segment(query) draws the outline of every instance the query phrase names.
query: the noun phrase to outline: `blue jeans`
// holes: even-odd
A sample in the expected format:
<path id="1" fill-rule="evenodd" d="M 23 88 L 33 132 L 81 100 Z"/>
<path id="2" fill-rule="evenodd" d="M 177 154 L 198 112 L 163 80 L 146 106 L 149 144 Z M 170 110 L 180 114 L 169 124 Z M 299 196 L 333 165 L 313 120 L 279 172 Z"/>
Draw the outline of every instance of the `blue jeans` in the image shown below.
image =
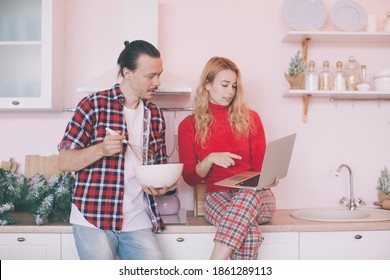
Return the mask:
<path id="1" fill-rule="evenodd" d="M 151 229 L 146 229 L 128 232 L 117 232 L 98 229 L 74 224 L 73 227 L 73 232 L 79 257 L 82 260 L 114 260 L 117 256 L 123 260 L 153 260 L 162 259 L 162 254 L 155 235 Z"/>

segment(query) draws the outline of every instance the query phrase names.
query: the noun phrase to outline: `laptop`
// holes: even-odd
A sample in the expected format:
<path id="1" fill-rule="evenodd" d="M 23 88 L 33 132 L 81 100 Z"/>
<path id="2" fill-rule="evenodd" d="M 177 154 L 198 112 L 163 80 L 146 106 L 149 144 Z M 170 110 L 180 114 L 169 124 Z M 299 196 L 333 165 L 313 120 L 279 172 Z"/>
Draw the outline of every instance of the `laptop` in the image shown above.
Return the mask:
<path id="1" fill-rule="evenodd" d="M 277 179 L 281 179 L 287 176 L 288 170 L 296 136 L 296 133 L 289 135 L 270 142 L 267 144 L 265 153 L 261 172 L 251 171 L 245 171 L 217 182 L 214 184 L 216 185 L 235 188 L 254 189 L 259 190 L 269 188 L 272 183 Z"/>

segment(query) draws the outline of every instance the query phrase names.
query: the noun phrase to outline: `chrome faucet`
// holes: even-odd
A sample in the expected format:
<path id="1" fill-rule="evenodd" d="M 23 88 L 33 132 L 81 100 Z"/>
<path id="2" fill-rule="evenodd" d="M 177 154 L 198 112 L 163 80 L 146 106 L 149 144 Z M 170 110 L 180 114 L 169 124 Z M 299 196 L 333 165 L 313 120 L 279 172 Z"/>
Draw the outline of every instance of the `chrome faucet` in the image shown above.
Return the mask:
<path id="1" fill-rule="evenodd" d="M 351 210 L 357 209 L 358 205 L 362 205 L 366 204 L 364 203 L 362 198 L 359 198 L 359 203 L 357 204 L 356 204 L 354 196 L 353 181 L 352 171 L 350 167 L 349 166 L 345 164 L 341 164 L 338 168 L 336 174 L 334 175 L 339 176 L 340 176 L 340 172 L 343 167 L 344 167 L 348 170 L 349 174 L 350 188 L 350 196 L 349 201 L 350 202 L 346 203 L 347 199 L 344 197 L 341 199 L 339 203 L 342 204 L 346 205 Z"/>

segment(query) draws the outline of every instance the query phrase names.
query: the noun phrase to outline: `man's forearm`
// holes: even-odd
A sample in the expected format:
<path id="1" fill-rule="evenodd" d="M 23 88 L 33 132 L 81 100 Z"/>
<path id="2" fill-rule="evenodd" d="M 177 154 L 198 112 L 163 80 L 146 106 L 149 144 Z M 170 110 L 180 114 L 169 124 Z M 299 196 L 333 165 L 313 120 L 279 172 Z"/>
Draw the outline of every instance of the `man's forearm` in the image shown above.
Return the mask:
<path id="1" fill-rule="evenodd" d="M 62 172 L 71 172 L 78 171 L 90 165 L 100 159 L 104 156 L 102 152 L 102 143 L 82 149 L 61 150 L 59 153 L 58 162 L 58 169 Z"/>

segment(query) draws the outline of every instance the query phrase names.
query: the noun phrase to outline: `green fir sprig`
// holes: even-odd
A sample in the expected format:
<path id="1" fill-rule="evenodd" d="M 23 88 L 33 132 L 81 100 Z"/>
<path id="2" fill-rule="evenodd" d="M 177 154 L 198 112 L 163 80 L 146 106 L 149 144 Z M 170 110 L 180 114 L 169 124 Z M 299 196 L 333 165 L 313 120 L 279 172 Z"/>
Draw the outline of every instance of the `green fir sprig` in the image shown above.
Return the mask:
<path id="1" fill-rule="evenodd" d="M 54 212 L 59 213 L 63 222 L 68 223 L 70 215 L 71 208 L 72 190 L 71 186 L 73 186 L 75 179 L 74 175 L 71 173 L 66 173 L 64 174 L 60 174 L 52 176 L 48 182 L 50 187 L 53 191 L 54 199 Z"/>
<path id="2" fill-rule="evenodd" d="M 291 57 L 288 69 L 288 72 L 289 76 L 294 76 L 301 72 L 304 72 L 305 70 L 304 60 L 301 54 L 300 50 L 298 50 L 296 54 L 292 57 Z"/>
<path id="3" fill-rule="evenodd" d="M 29 211 L 33 216 L 37 225 L 42 225 L 45 218 L 52 214 L 53 210 L 53 203 L 54 197 L 50 190 L 49 185 L 44 176 L 39 174 L 34 174 L 30 179 L 28 186 L 29 191 L 27 197 L 26 195 L 26 199 L 29 209 Z"/>
<path id="4" fill-rule="evenodd" d="M 47 181 L 43 175 L 35 174 L 28 179 L 24 175 L 6 170 L 0 168 L 0 225 L 5 225 L 14 223 L 14 218 L 9 214 L 13 211 L 26 211 L 33 215 L 36 225 L 42 225 L 46 219 L 50 222 L 54 222 L 54 215 L 58 213 L 61 217 L 64 223 L 68 223 L 70 214 L 71 206 L 72 189 L 75 179 L 74 173 L 67 173 L 54 175 Z"/>
<path id="5" fill-rule="evenodd" d="M 386 194 L 390 193 L 390 174 L 387 168 L 385 167 L 381 172 L 381 174 L 379 178 L 378 179 L 377 184 L 378 182 L 377 189 L 380 190 L 381 190 Z"/>
<path id="6" fill-rule="evenodd" d="M 8 170 L 2 169 L 0 167 L 0 225 L 5 225 L 14 223 L 14 218 L 9 214 L 17 207 L 21 209 L 25 208 L 25 197 L 27 193 L 27 181 L 24 175 L 18 173 L 14 173 Z"/>

